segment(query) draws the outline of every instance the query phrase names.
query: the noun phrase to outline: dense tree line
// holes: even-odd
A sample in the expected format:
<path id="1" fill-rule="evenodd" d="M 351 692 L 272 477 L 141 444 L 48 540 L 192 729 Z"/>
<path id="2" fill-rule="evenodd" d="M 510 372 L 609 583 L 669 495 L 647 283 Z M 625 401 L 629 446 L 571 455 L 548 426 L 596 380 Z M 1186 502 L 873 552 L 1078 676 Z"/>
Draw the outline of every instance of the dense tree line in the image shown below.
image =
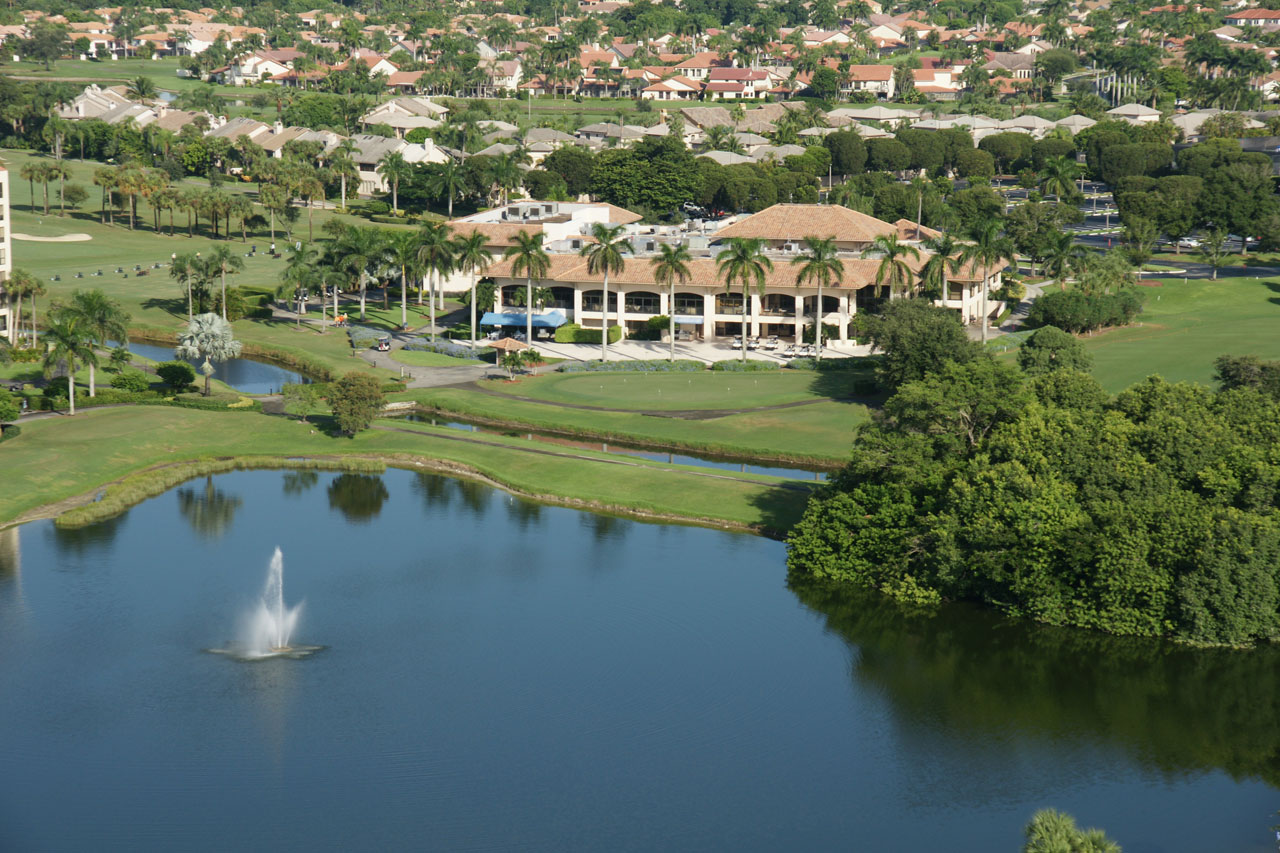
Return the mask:
<path id="1" fill-rule="evenodd" d="M 858 431 L 852 461 L 812 503 L 790 538 L 789 566 L 794 577 L 856 584 L 912 601 L 974 600 L 1043 622 L 1135 635 L 1168 636 L 1195 643 L 1240 645 L 1273 638 L 1280 627 L 1280 518 L 1276 511 L 1280 485 L 1280 402 L 1263 392 L 1247 388 L 1209 389 L 1152 378 L 1112 398 L 1094 380 L 1067 365 L 1032 376 L 979 350 L 915 379 L 908 376 L 873 420 Z"/>

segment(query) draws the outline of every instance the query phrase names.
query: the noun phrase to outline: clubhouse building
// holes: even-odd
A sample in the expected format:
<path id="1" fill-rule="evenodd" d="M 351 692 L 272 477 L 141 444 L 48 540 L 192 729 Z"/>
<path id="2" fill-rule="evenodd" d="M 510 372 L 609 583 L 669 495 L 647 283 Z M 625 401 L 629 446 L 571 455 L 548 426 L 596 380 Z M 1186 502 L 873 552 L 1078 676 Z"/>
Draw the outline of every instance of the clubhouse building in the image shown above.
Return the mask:
<path id="1" fill-rule="evenodd" d="M 714 259 L 730 237 L 762 239 L 774 269 L 767 275 L 763 295 L 753 287 L 747 309 L 747 334 L 799 341 L 804 328 L 820 311 L 822 322 L 836 329 L 832 344 L 851 340 L 851 322 L 858 312 L 874 308 L 891 297 L 888 287 L 875 284 L 882 257 L 864 253 L 880 235 L 894 235 L 920 252 L 920 258 L 904 258 L 916 275 L 930 256 L 921 243 L 938 233 L 904 220 L 892 224 L 842 206 L 779 204 L 727 224 L 691 222 L 676 226 L 639 225 L 639 215 L 607 204 L 523 201 L 450 222 L 456 233 L 482 232 L 495 260 L 486 273 L 496 284 L 494 309 L 484 316 L 484 324 L 524 328 L 523 298 L 526 279 L 512 274 L 512 261 L 501 259 L 517 231 L 541 231 L 551 263 L 548 274 L 533 285 L 551 292 L 534 313 L 534 327 L 546 329 L 568 323 L 599 329 L 606 323 L 623 327 L 624 334 L 637 332 L 654 316 L 673 315 L 680 339 L 710 340 L 738 335 L 743 331 L 743 297 L 740 283 L 727 290 Z M 589 240 L 592 223 L 623 224 L 631 249 L 622 272 L 610 275 L 608 305 L 604 304 L 602 275 L 590 273 L 580 250 Z M 803 252 L 803 238 L 810 236 L 834 239 L 845 271 L 841 280 L 823 288 L 821 307 L 816 286 L 797 286 L 797 266 L 790 262 Z M 946 292 L 936 303 L 956 311 L 967 324 L 980 322 L 983 277 L 976 267 L 948 273 Z M 690 248 L 689 280 L 676 284 L 674 296 L 655 280 L 652 260 L 660 243 L 681 242 Z M 462 290 L 470 284 L 464 276 L 454 275 L 447 289 Z M 1000 270 L 991 270 L 986 283 L 992 292 L 1000 286 Z M 1001 304 L 988 300 L 988 316 L 995 316 Z"/>

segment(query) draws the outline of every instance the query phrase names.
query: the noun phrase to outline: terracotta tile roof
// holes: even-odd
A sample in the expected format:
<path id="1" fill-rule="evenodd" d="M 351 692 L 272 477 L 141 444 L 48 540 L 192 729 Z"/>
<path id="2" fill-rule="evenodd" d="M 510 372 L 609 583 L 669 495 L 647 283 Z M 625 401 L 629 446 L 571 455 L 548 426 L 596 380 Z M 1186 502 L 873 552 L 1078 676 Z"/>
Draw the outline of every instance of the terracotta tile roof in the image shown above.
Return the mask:
<path id="1" fill-rule="evenodd" d="M 898 233 L 894 226 L 866 214 L 836 205 L 816 205 L 779 203 L 716 232 L 714 239 L 720 240 L 732 237 L 761 238 L 771 240 L 799 241 L 808 236 L 831 238 L 843 243 L 871 243 L 877 236 Z"/>

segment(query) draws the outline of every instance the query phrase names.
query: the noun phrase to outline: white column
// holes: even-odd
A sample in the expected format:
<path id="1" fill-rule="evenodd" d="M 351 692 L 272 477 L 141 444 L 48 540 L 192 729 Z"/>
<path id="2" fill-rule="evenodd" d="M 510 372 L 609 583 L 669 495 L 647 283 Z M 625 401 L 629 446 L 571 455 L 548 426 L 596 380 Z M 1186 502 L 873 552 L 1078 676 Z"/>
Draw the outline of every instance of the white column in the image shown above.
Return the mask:
<path id="1" fill-rule="evenodd" d="M 804 297 L 802 293 L 797 292 L 795 297 L 794 312 L 794 343 L 799 344 L 802 342 L 804 323 Z"/>
<path id="2" fill-rule="evenodd" d="M 581 285 L 575 285 L 573 293 L 573 315 L 571 322 L 581 324 L 582 302 L 582 292 Z"/>
<path id="3" fill-rule="evenodd" d="M 848 341 L 848 326 L 851 315 L 850 309 L 851 299 L 849 294 L 842 294 L 838 297 L 839 301 L 839 314 L 840 318 L 839 329 L 839 341 L 843 343 Z"/>
<path id="4" fill-rule="evenodd" d="M 621 286 L 615 286 L 613 290 L 616 295 L 617 303 L 616 321 L 621 331 L 621 340 L 627 337 L 624 317 L 625 309 L 625 292 Z"/>
<path id="5" fill-rule="evenodd" d="M 759 337 L 760 332 L 760 318 L 763 301 L 761 296 L 756 293 L 750 293 L 750 316 L 749 321 L 750 335 Z"/>
<path id="6" fill-rule="evenodd" d="M 715 296 L 714 292 L 708 292 L 703 294 L 703 336 L 704 340 L 709 340 L 714 337 L 715 325 Z"/>

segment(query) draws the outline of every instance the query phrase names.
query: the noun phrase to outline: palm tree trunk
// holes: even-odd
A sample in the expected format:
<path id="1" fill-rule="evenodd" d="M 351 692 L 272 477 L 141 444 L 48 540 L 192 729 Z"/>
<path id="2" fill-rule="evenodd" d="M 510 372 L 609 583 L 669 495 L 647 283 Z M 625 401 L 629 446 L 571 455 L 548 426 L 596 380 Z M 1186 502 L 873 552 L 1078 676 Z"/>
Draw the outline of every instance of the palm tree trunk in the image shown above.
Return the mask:
<path id="1" fill-rule="evenodd" d="M 477 320 L 476 297 L 476 273 L 473 267 L 471 271 L 470 294 L 470 330 L 471 348 L 474 354 L 477 341 Z"/>
<path id="2" fill-rule="evenodd" d="M 367 286 L 362 277 L 362 280 L 359 287 L 360 299 L 360 319 L 363 323 L 365 319 Z"/>
<path id="3" fill-rule="evenodd" d="M 92 398 L 96 396 L 96 383 L 95 366 L 91 361 L 89 364 L 89 396 Z"/>
<path id="4" fill-rule="evenodd" d="M 989 274 L 988 269 L 984 264 L 983 269 L 984 274 L 982 285 L 981 312 L 981 340 L 985 347 L 988 339 L 988 306 Z"/>
<path id="5" fill-rule="evenodd" d="M 37 316 L 36 305 L 36 298 L 34 293 L 31 293 L 31 344 L 34 348 L 38 342 Z"/>
<path id="6" fill-rule="evenodd" d="M 75 412 L 74 397 L 75 394 L 74 361 L 69 355 L 67 359 L 68 372 L 69 415 L 74 416 Z"/>
<path id="7" fill-rule="evenodd" d="M 670 285 L 668 313 L 669 323 L 670 362 L 674 363 L 675 357 L 675 345 L 674 298 L 675 288 L 674 279 Z"/>
<path id="8" fill-rule="evenodd" d="M 407 273 L 405 268 L 402 264 L 401 273 L 401 300 L 402 316 L 401 329 L 407 329 Z"/>
<path id="9" fill-rule="evenodd" d="M 435 270 L 428 270 L 424 284 L 424 288 L 429 287 L 433 290 L 428 296 L 429 318 L 430 330 L 429 334 L 432 341 L 436 341 L 435 320 L 435 305 L 433 292 L 434 288 L 434 280 Z"/>
<path id="10" fill-rule="evenodd" d="M 224 265 L 221 270 L 222 311 L 222 318 L 225 322 L 227 319 L 227 308 L 226 285 L 226 278 L 225 276 L 226 270 Z"/>
<path id="11" fill-rule="evenodd" d="M 817 283 L 817 304 L 815 314 L 815 351 L 817 360 L 821 360 L 822 354 L 822 329 L 823 307 L 822 284 L 820 278 Z"/>
<path id="12" fill-rule="evenodd" d="M 531 345 L 532 339 L 532 313 L 533 307 L 531 275 L 527 279 L 526 304 L 525 303 L 526 314 L 526 343 Z"/>
<path id="13" fill-rule="evenodd" d="M 608 302 L 609 291 L 608 274 L 606 269 L 603 283 L 602 322 L 601 358 L 602 362 L 607 361 L 608 355 Z"/>
<path id="14" fill-rule="evenodd" d="M 743 284 L 743 298 L 741 332 L 740 336 L 741 354 L 741 359 L 744 364 L 747 359 L 748 317 L 749 292 L 745 278 Z"/>
<path id="15" fill-rule="evenodd" d="M 314 242 L 313 229 L 313 207 L 312 200 L 308 199 L 308 226 L 309 242 Z"/>

